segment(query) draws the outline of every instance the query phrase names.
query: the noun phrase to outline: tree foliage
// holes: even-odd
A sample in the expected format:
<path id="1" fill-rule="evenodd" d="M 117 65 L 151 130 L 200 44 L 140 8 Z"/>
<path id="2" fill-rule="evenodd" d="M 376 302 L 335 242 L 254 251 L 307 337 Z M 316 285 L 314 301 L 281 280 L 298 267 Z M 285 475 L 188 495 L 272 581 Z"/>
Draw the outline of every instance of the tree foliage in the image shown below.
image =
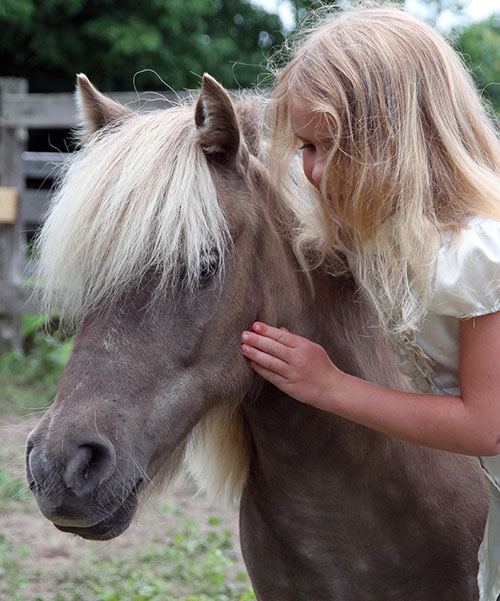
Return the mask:
<path id="1" fill-rule="evenodd" d="M 257 8 L 247 0 L 149 0 L 145 3 L 134 0 L 0 0 L 0 75 L 26 77 L 29 81 L 31 91 L 68 91 L 73 88 L 75 73 L 83 71 L 103 90 L 130 90 L 138 73 L 137 86 L 141 89 L 166 89 L 161 79 L 174 89 L 198 87 L 201 74 L 207 70 L 229 88 L 246 87 L 256 82 L 264 71 L 267 56 L 271 48 L 280 44 L 283 39 L 283 26 L 279 17 Z M 452 33 L 455 45 L 470 65 L 478 86 L 500 112 L 500 14 L 483 21 L 459 28 Z M 288 0 L 297 23 L 316 10 L 332 9 L 339 4 L 349 4 L 353 0 Z M 422 0 L 428 20 L 436 22 L 445 11 L 462 11 L 464 0 Z"/>
<path id="2" fill-rule="evenodd" d="M 72 89 L 76 72 L 84 71 L 102 90 L 130 90 L 135 74 L 145 69 L 155 70 L 173 89 L 196 87 L 203 72 L 208 71 L 228 87 L 247 86 L 256 80 L 263 67 L 267 50 L 282 40 L 280 17 L 256 8 L 244 0 L 149 0 L 145 3 L 134 0 L 0 0 L 0 75 L 25 77 L 30 81 L 30 91 L 66 91 Z M 165 89 L 157 75 L 148 72 L 141 74 L 138 84 L 143 89 Z"/>
<path id="3" fill-rule="evenodd" d="M 455 33 L 454 44 L 457 49 L 461 53 L 468 64 L 478 87 L 485 97 L 491 104 L 499 116 L 500 114 L 500 13 L 491 16 L 487 19 L 459 29 Z"/>

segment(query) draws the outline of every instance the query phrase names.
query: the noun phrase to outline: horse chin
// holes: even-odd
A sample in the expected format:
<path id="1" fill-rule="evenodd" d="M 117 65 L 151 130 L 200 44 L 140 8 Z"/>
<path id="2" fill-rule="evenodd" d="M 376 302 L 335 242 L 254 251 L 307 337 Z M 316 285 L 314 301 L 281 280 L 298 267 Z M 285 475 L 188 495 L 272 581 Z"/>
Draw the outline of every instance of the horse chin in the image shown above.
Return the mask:
<path id="1" fill-rule="evenodd" d="M 140 480 L 133 488 L 123 503 L 110 515 L 103 520 L 94 525 L 86 527 L 54 524 L 55 527 L 62 532 L 74 534 L 88 540 L 96 540 L 103 541 L 115 538 L 122 534 L 129 526 L 136 512 L 139 500 L 139 491 L 142 487 L 142 480 Z"/>

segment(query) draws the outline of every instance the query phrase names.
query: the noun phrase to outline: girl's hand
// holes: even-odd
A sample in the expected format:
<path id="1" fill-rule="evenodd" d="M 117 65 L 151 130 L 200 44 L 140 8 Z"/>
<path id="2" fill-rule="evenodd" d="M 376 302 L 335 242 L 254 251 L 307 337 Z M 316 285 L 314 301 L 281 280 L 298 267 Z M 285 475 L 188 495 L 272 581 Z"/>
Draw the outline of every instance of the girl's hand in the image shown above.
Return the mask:
<path id="1" fill-rule="evenodd" d="M 241 337 L 243 355 L 248 358 L 252 367 L 257 373 L 287 394 L 299 401 L 310 404 L 321 409 L 328 410 L 333 391 L 341 385 L 344 375 L 331 361 L 323 348 L 319 345 L 305 338 L 295 335 L 283 328 L 276 328 L 257 321 L 252 327 L 252 331 L 244 331 Z"/>

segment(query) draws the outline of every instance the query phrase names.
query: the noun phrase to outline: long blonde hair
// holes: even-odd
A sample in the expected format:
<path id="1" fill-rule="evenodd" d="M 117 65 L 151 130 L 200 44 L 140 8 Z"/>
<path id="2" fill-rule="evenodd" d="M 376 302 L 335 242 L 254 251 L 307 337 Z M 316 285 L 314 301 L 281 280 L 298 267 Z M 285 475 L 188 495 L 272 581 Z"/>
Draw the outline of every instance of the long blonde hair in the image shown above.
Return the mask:
<path id="1" fill-rule="evenodd" d="M 272 160 L 278 182 L 292 198 L 295 190 L 287 179 L 286 166 L 298 149 L 290 119 L 289 104 L 323 116 L 322 130 L 329 128 L 332 144 L 317 208 L 295 202 L 303 226 L 297 237 L 296 248 L 303 258 L 311 254 L 339 269 L 345 254 L 356 258 L 351 263 L 362 289 L 371 300 L 387 333 L 398 335 L 409 330 L 418 330 L 428 309 L 435 264 L 444 230 L 458 234 L 469 216 L 478 215 L 500 218 L 500 145 L 491 120 L 466 69 L 458 56 L 436 30 L 393 6 L 373 2 L 324 18 L 300 39 L 291 61 L 278 73 L 272 100 L 273 121 Z"/>

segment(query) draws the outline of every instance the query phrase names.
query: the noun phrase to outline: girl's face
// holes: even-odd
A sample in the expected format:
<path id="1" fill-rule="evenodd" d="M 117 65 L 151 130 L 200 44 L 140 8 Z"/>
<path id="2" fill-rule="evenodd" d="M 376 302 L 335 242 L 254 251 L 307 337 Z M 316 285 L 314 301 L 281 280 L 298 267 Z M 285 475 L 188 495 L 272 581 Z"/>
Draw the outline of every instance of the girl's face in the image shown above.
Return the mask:
<path id="1" fill-rule="evenodd" d="M 328 155 L 332 145 L 331 138 L 331 134 L 326 127 L 324 118 L 322 115 L 299 108 L 291 103 L 289 107 L 291 122 L 295 135 L 302 143 L 303 170 L 309 182 L 320 191 Z"/>

